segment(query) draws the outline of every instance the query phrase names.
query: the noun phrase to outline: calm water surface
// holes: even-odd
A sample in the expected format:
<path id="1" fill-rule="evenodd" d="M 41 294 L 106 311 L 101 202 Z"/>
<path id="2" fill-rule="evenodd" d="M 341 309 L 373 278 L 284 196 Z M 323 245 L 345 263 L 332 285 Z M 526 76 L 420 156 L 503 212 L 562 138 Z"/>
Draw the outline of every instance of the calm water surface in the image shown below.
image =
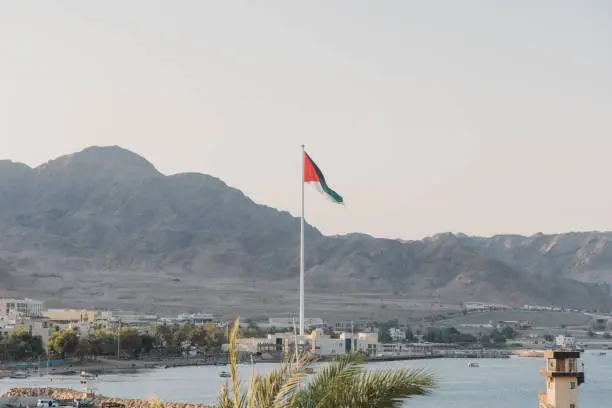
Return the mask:
<path id="1" fill-rule="evenodd" d="M 455 408 L 520 408 L 537 407 L 539 390 L 544 388 L 544 378 L 538 374 L 544 363 L 543 359 L 525 358 L 512 358 L 508 360 L 478 360 L 480 368 L 468 368 L 466 359 L 443 359 L 370 364 L 368 368 L 386 368 L 416 367 L 431 369 L 439 380 L 439 387 L 432 396 L 407 400 L 405 407 L 434 408 L 450 407 Z M 99 377 L 93 388 L 101 394 L 120 397 L 145 399 L 155 395 L 163 400 L 196 403 L 214 403 L 223 380 L 217 377 L 222 367 L 207 366 L 152 370 L 136 374 L 106 375 Z M 587 353 L 583 357 L 586 374 L 586 383 L 580 387 L 580 408 L 612 408 L 612 356 L 602 357 Z M 44 386 L 49 384 L 49 378 L 31 378 L 24 380 L 0 379 L 0 395 L 13 386 Z M 56 386 L 80 388 L 79 377 L 64 377 Z M 262 363 L 255 366 L 256 372 L 265 372 L 276 365 Z M 250 366 L 243 366 L 241 370 L 243 380 L 247 380 L 252 370 Z"/>

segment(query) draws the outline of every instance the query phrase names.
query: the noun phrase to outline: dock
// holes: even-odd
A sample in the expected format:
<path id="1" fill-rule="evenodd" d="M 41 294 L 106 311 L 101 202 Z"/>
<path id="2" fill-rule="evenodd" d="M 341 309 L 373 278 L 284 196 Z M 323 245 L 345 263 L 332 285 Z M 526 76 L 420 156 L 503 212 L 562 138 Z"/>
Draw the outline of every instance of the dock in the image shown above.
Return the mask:
<path id="1" fill-rule="evenodd" d="M 511 352 L 503 350 L 438 350 L 426 353 L 417 353 L 395 354 L 372 356 L 367 357 L 367 361 L 389 361 L 412 360 L 432 359 L 441 358 L 454 358 L 477 359 L 506 359 L 510 358 Z"/>

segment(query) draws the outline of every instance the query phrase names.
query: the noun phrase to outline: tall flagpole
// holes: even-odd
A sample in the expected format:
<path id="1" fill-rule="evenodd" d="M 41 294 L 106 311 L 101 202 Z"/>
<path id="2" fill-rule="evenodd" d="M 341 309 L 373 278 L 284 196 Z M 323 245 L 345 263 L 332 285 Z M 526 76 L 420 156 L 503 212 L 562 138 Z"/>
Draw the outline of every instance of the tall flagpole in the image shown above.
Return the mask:
<path id="1" fill-rule="evenodd" d="M 304 192 L 305 160 L 305 149 L 303 144 L 302 147 L 302 158 L 301 156 L 302 163 L 301 200 L 301 230 L 300 253 L 300 299 L 299 322 L 300 335 L 305 335 L 304 326 L 304 258 Z"/>

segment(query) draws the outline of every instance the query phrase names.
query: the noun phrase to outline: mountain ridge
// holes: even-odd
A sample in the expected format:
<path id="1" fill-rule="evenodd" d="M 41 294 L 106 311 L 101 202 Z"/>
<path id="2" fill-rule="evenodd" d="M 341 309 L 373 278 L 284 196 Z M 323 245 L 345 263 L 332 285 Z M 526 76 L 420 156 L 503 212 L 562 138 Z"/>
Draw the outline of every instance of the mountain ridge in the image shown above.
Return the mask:
<path id="1" fill-rule="evenodd" d="M 143 310 L 168 310 L 183 309 L 223 311 L 244 309 L 260 313 L 294 308 L 299 264 L 299 218 L 256 202 L 216 177 L 198 173 L 164 175 L 145 159 L 128 150 L 115 147 L 93 147 L 61 157 L 34 168 L 5 160 L 0 162 L 0 285 L 1 293 L 39 297 L 53 304 L 83 307 L 122 307 Z M 314 302 L 314 310 L 340 310 L 362 304 L 363 314 L 376 314 L 386 310 L 406 310 L 415 298 L 459 303 L 471 300 L 515 305 L 544 303 L 606 310 L 612 308 L 609 286 L 612 280 L 612 233 L 576 233 L 532 236 L 500 235 L 488 238 L 448 233 L 411 241 L 377 238 L 359 233 L 328 237 L 307 223 L 307 294 Z M 50 295 L 49 290 L 59 292 L 60 298 Z M 227 301 L 237 295 L 239 302 Z M 382 307 L 385 302 L 394 307 Z"/>

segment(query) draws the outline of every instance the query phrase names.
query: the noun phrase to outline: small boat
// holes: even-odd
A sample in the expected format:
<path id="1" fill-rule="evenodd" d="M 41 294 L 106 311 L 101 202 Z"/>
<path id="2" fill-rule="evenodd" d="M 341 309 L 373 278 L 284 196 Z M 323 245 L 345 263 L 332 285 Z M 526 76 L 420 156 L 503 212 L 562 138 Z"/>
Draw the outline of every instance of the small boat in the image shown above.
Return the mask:
<path id="1" fill-rule="evenodd" d="M 221 371 L 219 375 L 219 378 L 230 378 L 231 376 L 231 374 L 229 372 L 225 371 Z"/>
<path id="2" fill-rule="evenodd" d="M 28 376 L 26 372 L 22 371 L 17 371 L 12 373 L 8 376 L 12 379 L 24 379 L 28 378 Z"/>
<path id="3" fill-rule="evenodd" d="M 314 369 L 310 367 L 304 369 L 304 373 L 309 374 L 314 374 Z"/>
<path id="4" fill-rule="evenodd" d="M 468 365 L 468 367 L 479 367 L 479 364 L 475 362 L 469 362 Z"/>
<path id="5" fill-rule="evenodd" d="M 608 353 L 604 352 L 599 352 L 598 356 L 599 355 L 600 356 L 604 356 Z"/>

